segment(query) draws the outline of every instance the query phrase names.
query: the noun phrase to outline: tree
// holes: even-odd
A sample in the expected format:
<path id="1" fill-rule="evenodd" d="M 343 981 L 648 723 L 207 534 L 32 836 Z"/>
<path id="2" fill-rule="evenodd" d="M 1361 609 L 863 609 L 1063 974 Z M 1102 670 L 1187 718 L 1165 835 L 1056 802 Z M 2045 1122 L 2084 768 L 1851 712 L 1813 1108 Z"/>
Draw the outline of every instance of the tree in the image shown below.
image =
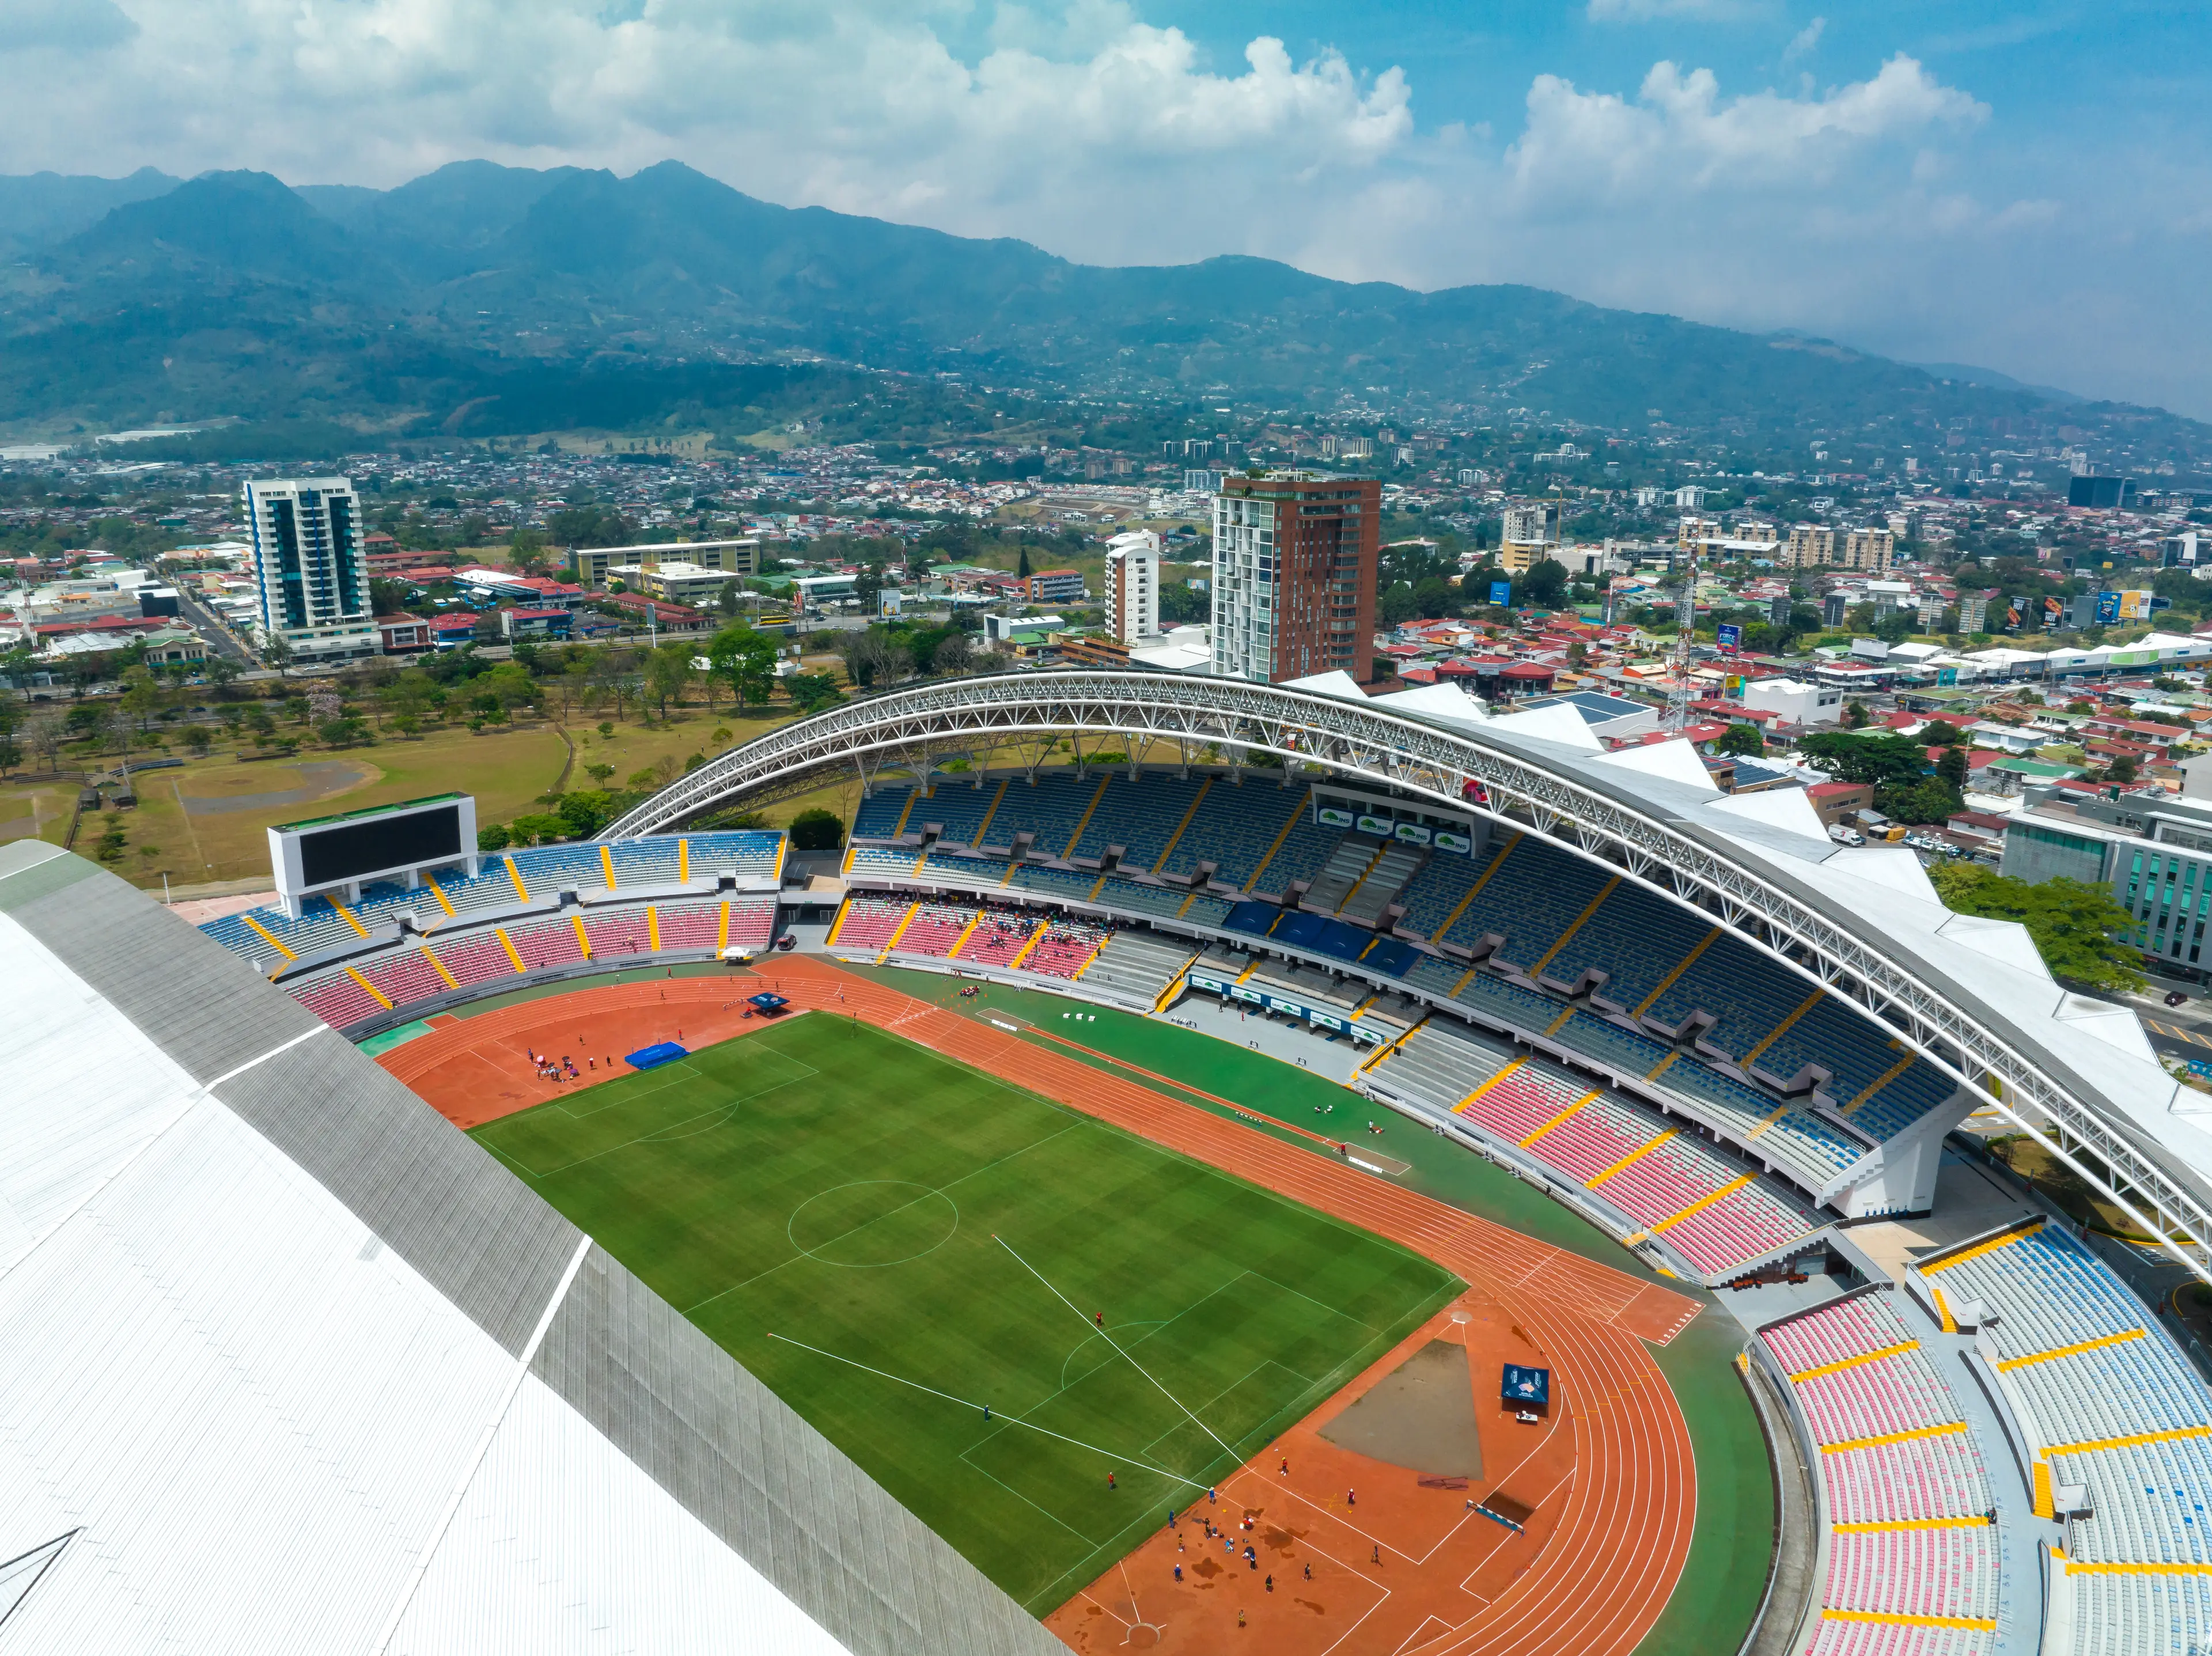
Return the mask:
<path id="1" fill-rule="evenodd" d="M 744 624 L 726 628 L 716 635 L 706 652 L 713 677 L 729 685 L 733 695 L 747 706 L 760 706 L 769 701 L 775 682 L 776 646 L 773 639 Z"/>
<path id="2" fill-rule="evenodd" d="M 1409 583 L 1400 581 L 1395 583 L 1383 592 L 1379 608 L 1379 619 L 1387 626 L 1395 628 L 1416 618 L 1419 610 L 1413 590 Z"/>
<path id="3" fill-rule="evenodd" d="M 1968 756 L 1966 749 L 1957 745 L 1946 746 L 1936 768 L 1936 776 L 1955 791 L 1963 792 L 1968 779 Z"/>
<path id="4" fill-rule="evenodd" d="M 802 851 L 836 851 L 843 844 L 843 823 L 836 814 L 822 808 L 810 808 L 799 812 L 793 819 L 788 830 L 793 848 Z"/>
<path id="5" fill-rule="evenodd" d="M 1955 911 L 1983 917 L 2014 920 L 2026 925 L 2047 967 L 2056 977 L 2106 990 L 2140 990 L 2148 982 L 2136 963 L 2140 955 L 2120 938 L 2137 925 L 2131 914 L 2114 901 L 2108 888 L 2058 877 L 2033 884 L 1972 864 L 1951 864 L 1931 870 L 1930 878 L 1946 905 Z"/>
<path id="6" fill-rule="evenodd" d="M 507 826 L 491 823 L 479 826 L 477 833 L 479 852 L 495 852 L 506 847 L 513 841 Z"/>
<path id="7" fill-rule="evenodd" d="M 811 713 L 837 702 L 841 697 L 838 683 L 833 674 L 791 674 L 782 682 L 795 707 L 803 713 Z"/>
<path id="8" fill-rule="evenodd" d="M 1864 736 L 1839 731 L 1822 731 L 1802 738 L 1799 749 L 1810 764 L 1844 782 L 1873 784 L 1878 786 L 1907 784 L 1918 780 L 1927 771 L 1926 757 L 1920 743 L 1893 733 Z"/>
<path id="9" fill-rule="evenodd" d="M 151 673 L 144 666 L 134 666 L 125 670 L 123 676 L 124 688 L 119 699 L 122 708 L 134 721 L 142 735 L 149 729 L 152 719 L 161 710 L 164 701 L 162 691 Z"/>
<path id="10" fill-rule="evenodd" d="M 289 641 L 280 634 L 270 634 L 264 641 L 260 652 L 261 658 L 264 665 L 276 671 L 281 679 L 286 676 L 294 658 L 294 652 Z"/>
<path id="11" fill-rule="evenodd" d="M 647 654 L 644 664 L 644 693 L 653 699 L 660 716 L 665 719 L 668 700 L 673 696 L 679 703 L 694 675 L 692 644 L 679 641 L 659 646 Z"/>
<path id="12" fill-rule="evenodd" d="M 1854 731 L 1863 728 L 1869 721 L 1870 714 L 1863 702 L 1854 700 L 1845 705 L 1844 723 L 1847 728 Z"/>
<path id="13" fill-rule="evenodd" d="M 935 671 L 941 674 L 956 674 L 966 672 L 972 668 L 974 652 L 965 634 L 955 632 L 938 640 L 932 653 L 932 664 Z"/>
<path id="14" fill-rule="evenodd" d="M 1749 723 L 1731 723 L 1714 743 L 1715 750 L 1721 754 L 1757 758 L 1764 755 L 1765 749 L 1764 737 L 1758 727 Z"/>
<path id="15" fill-rule="evenodd" d="M 615 773 L 615 767 L 603 762 L 595 762 L 584 767 L 586 774 L 596 783 L 603 786 Z"/>
<path id="16" fill-rule="evenodd" d="M 568 833 L 568 824 L 562 816 L 551 813 L 532 813 L 516 816 L 507 827 L 514 844 L 550 843 L 563 838 Z"/>
<path id="17" fill-rule="evenodd" d="M 183 738 L 196 757 L 204 758 L 212 744 L 212 733 L 204 725 L 195 724 L 186 728 Z"/>
<path id="18" fill-rule="evenodd" d="M 1018 551 L 1016 573 L 1018 579 L 1027 579 L 1033 573 L 1027 547 L 1024 546 Z"/>
<path id="19" fill-rule="evenodd" d="M 1551 610 L 1559 608 L 1565 599 L 1569 582 L 1565 567 L 1545 558 L 1513 582 L 1512 600 L 1516 607 Z"/>
<path id="20" fill-rule="evenodd" d="M 717 600 L 717 606 L 720 614 L 726 617 L 735 617 L 744 610 L 744 602 L 739 581 L 733 578 L 722 583 Z"/>

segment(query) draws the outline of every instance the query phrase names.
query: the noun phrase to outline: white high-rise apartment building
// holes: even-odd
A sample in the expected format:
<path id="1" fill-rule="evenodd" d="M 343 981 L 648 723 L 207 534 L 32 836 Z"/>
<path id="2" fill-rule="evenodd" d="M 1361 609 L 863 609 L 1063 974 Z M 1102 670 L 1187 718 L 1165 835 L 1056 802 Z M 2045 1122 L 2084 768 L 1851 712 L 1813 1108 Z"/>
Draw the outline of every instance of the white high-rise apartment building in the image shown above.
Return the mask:
<path id="1" fill-rule="evenodd" d="M 1160 634 L 1159 593 L 1161 543 L 1157 532 L 1138 529 L 1116 535 L 1108 543 L 1104 574 L 1107 626 L 1115 638 L 1132 646 Z"/>
<path id="2" fill-rule="evenodd" d="M 282 638 L 302 663 L 339 660 L 377 654 L 380 647 L 369 587 L 358 497 L 347 477 L 249 480 L 241 490 L 253 553 L 259 626 L 263 639 Z"/>

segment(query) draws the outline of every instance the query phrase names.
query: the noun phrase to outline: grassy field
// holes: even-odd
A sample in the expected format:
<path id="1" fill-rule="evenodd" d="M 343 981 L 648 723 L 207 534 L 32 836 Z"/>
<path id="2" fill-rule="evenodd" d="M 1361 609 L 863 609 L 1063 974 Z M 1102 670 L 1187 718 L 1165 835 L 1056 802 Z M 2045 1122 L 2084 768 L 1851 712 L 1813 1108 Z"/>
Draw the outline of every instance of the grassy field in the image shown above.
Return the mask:
<path id="1" fill-rule="evenodd" d="M 140 774 L 138 807 L 118 814 L 128 843 L 115 871 L 158 892 L 165 873 L 175 887 L 264 876 L 269 872 L 266 828 L 272 824 L 453 791 L 474 793 L 480 822 L 503 822 L 544 807 L 534 802 L 559 781 L 571 750 L 559 727 L 540 725 L 471 734 L 462 728 L 435 730 L 411 741 L 389 735 L 371 746 L 331 750 L 310 749 L 289 758 L 240 761 L 225 746 L 206 759 Z M 680 765 L 692 752 L 714 754 L 785 721 L 790 713 L 738 715 L 726 706 L 711 713 L 696 707 L 653 726 L 619 722 L 608 738 L 598 734 L 596 715 L 580 714 L 568 733 L 575 750 L 566 786 L 577 790 L 593 786 L 586 767 L 600 762 L 615 767 L 615 782 L 671 756 Z M 59 844 L 68 829 L 77 786 L 74 780 L 0 785 L 0 840 L 15 836 L 35 816 L 37 837 Z M 843 793 L 833 787 L 819 800 L 783 802 L 765 813 L 779 826 L 809 802 L 838 806 Z M 80 831 L 79 849 L 88 852 L 106 824 L 94 816 Z M 719 728 L 732 732 L 726 743 L 712 739 Z"/>
<path id="2" fill-rule="evenodd" d="M 849 968 L 963 1014 L 1031 1018 L 1094 1049 L 1233 1101 L 1246 1112 L 1311 1129 L 1316 1105 L 1333 1103 L 1387 1123 L 1382 1146 L 1412 1165 L 1400 1182 L 1428 1196 L 1647 1280 L 1659 1281 L 1638 1257 L 1540 1192 L 1459 1146 L 1376 1108 L 1320 1076 L 1199 1032 L 1094 1005 L 1079 1033 L 1053 1016 L 1068 1004 L 1059 998 L 988 985 L 973 1002 L 957 999 L 964 980 L 896 968 Z M 1698 1478 L 1697 1517 L 1689 1566 L 1660 1621 L 1638 1647 L 1638 1656 L 1685 1656 L 1737 1648 L 1759 1604 L 1772 1551 L 1773 1496 L 1766 1451 L 1756 1415 L 1730 1367 L 1746 1337 L 1741 1327 L 1717 1307 L 1697 1318 L 1667 1347 L 1652 1349 L 1678 1399 L 1692 1438 Z M 1215 1113 L 1227 1113 L 1185 1090 L 1160 1088 Z M 1667 1286 L 1703 1298 L 1696 1289 L 1675 1281 Z M 1284 1141 L 1310 1149 L 1304 1138 L 1285 1132 Z M 1048 1039 L 1043 1043 L 1065 1054 L 1073 1050 Z"/>
<path id="3" fill-rule="evenodd" d="M 1449 1299 L 1459 1284 L 1419 1257 L 873 1029 L 812 1015 L 477 1130 L 480 1141 L 732 1354 L 1033 1614 L 1053 1609 L 1204 1487 L 1321 1402 Z"/>

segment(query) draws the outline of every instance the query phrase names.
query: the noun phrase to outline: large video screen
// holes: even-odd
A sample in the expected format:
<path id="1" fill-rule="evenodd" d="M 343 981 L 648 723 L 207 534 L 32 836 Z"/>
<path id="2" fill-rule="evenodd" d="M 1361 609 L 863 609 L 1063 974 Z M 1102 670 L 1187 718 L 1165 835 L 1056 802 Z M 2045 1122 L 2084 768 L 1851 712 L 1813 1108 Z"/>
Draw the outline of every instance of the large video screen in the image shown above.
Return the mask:
<path id="1" fill-rule="evenodd" d="M 459 804 L 349 823 L 300 836 L 303 886 L 310 888 L 351 879 L 370 873 L 460 856 L 461 852 Z"/>

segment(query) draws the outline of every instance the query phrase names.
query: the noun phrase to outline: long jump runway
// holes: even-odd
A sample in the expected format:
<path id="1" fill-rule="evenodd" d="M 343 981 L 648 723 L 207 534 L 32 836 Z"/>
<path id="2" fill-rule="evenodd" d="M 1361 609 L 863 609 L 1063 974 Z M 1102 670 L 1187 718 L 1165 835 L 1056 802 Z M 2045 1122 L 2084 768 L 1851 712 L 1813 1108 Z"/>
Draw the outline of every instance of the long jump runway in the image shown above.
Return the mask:
<path id="1" fill-rule="evenodd" d="M 1698 1313 L 1695 1301 L 1099 1071 L 1073 1058 L 851 974 L 820 955 L 762 961 L 756 974 L 602 985 L 438 1024 L 377 1060 L 456 1125 L 471 1127 L 577 1089 L 537 1077 L 528 1052 L 572 1055 L 589 1082 L 608 1074 L 609 1059 L 659 1039 L 697 1047 L 765 1027 L 742 1016 L 743 996 L 770 986 L 800 1009 L 861 1020 L 1421 1253 L 1469 1283 L 1469 1293 L 1226 1481 L 1206 1518 L 1237 1538 L 1236 1561 L 1187 1521 L 1182 1537 L 1158 1534 L 1047 1619 L 1079 1651 L 1223 1649 L 1243 1611 L 1253 1649 L 1306 1656 L 1630 1656 L 1679 1585 L 1697 1510 L 1692 1448 L 1675 1397 L 1643 1342 L 1666 1343 Z M 1464 1344 L 1483 1434 L 1483 1473 L 1462 1489 L 1356 1454 L 1322 1436 L 1330 1422 L 1425 1344 Z M 1534 1353 L 1553 1371 L 1549 1418 L 1534 1427 L 1511 1422 L 1482 1393 L 1500 1354 Z M 1524 1526 L 1517 1533 L 1466 1505 L 1491 1497 Z M 1255 1571 L 1240 1556 L 1249 1542 L 1262 1559 Z"/>

